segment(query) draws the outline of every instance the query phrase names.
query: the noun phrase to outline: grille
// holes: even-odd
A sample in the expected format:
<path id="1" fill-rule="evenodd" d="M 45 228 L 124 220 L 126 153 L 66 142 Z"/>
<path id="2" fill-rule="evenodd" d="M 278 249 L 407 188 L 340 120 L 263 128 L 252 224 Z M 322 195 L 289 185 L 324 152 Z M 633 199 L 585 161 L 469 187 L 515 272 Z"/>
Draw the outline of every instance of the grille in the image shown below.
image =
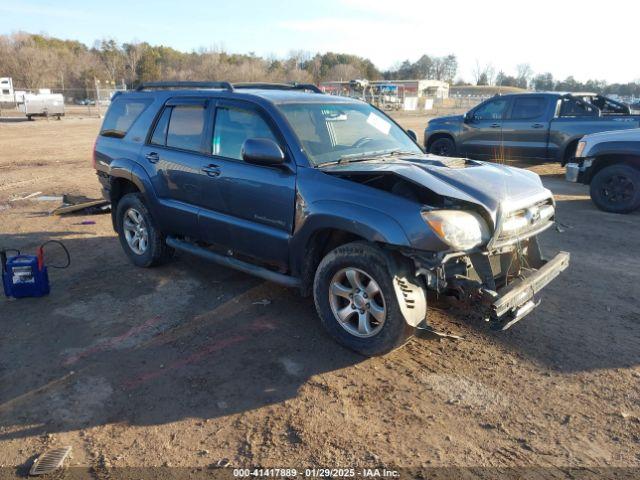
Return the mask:
<path id="1" fill-rule="evenodd" d="M 528 238 L 545 230 L 553 224 L 555 216 L 555 207 L 552 199 L 549 198 L 524 207 L 515 209 L 504 213 L 498 228 L 497 236 L 495 238 L 495 246 L 500 246 Z"/>

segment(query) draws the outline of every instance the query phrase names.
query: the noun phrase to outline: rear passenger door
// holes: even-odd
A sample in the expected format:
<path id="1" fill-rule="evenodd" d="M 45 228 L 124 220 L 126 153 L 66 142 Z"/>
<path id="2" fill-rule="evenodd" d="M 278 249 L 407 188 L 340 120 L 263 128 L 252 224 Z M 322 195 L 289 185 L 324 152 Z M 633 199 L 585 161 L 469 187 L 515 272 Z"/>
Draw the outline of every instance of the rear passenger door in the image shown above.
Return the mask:
<path id="1" fill-rule="evenodd" d="M 215 171 L 202 177 L 204 195 L 218 195 L 223 198 L 224 210 L 213 208 L 201 211 L 199 221 L 202 237 L 210 237 L 212 229 L 219 228 L 221 220 L 226 223 L 230 240 L 228 248 L 236 252 L 285 269 L 288 265 L 288 246 L 293 227 L 295 196 L 295 165 L 277 128 L 265 111 L 250 102 L 219 100 L 216 107 L 211 145 L 213 153 L 207 166 Z M 261 166 L 243 162 L 241 151 L 243 143 L 250 138 L 267 138 L 276 142 L 287 155 L 286 163 L 281 166 Z"/>
<path id="2" fill-rule="evenodd" d="M 205 161 L 208 147 L 207 134 L 210 122 L 210 117 L 207 100 L 203 98 L 173 98 L 168 101 L 159 115 L 143 149 L 141 161 L 149 173 L 158 196 L 162 213 L 158 221 L 165 232 L 196 237 L 198 232 L 198 211 L 203 202 L 203 195 L 201 178 L 203 161 Z"/>
<path id="3" fill-rule="evenodd" d="M 542 95 L 524 95 L 514 97 L 508 113 L 502 124 L 502 134 L 506 159 L 527 160 L 545 160 L 547 156 L 548 135 L 552 113 L 550 111 L 550 99 Z"/>

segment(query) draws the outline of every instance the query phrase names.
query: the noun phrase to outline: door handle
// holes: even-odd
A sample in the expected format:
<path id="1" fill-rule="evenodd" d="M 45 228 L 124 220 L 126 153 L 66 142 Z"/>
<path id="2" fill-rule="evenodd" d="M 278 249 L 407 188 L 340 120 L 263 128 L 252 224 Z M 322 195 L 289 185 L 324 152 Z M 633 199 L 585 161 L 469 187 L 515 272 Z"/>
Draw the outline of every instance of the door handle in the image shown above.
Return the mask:
<path id="1" fill-rule="evenodd" d="M 202 172 L 206 173 L 208 176 L 213 177 L 218 177 L 221 173 L 221 172 L 218 166 L 214 164 L 210 164 L 202 168 Z"/>
<path id="2" fill-rule="evenodd" d="M 501 124 L 497 123 L 493 123 L 495 124 L 491 124 L 490 127 L 493 128 L 500 128 L 501 126 Z"/>
<path id="3" fill-rule="evenodd" d="M 159 154 L 155 152 L 150 152 L 145 155 L 145 158 L 151 163 L 157 163 L 159 160 Z"/>
<path id="4" fill-rule="evenodd" d="M 536 123 L 531 125 L 533 129 L 534 128 L 539 129 L 544 127 L 544 125 L 540 123 Z"/>

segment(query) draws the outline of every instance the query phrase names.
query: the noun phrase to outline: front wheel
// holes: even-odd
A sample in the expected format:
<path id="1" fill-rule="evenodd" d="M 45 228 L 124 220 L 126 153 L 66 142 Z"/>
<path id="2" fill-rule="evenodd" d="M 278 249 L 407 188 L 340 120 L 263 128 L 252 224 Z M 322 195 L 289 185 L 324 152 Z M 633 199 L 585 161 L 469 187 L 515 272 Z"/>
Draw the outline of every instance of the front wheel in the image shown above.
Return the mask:
<path id="1" fill-rule="evenodd" d="M 597 173 L 591 181 L 590 190 L 591 197 L 595 205 L 600 209 L 607 212 L 618 213 L 628 213 L 640 207 L 640 171 L 628 165 L 622 164 L 616 164 L 604 168 Z"/>
<path id="2" fill-rule="evenodd" d="M 402 345 L 414 331 L 406 322 L 397 301 L 392 282 L 392 274 L 389 270 L 385 256 L 376 246 L 362 242 L 354 242 L 336 248 L 323 259 L 317 269 L 314 282 L 314 298 L 317 311 L 324 327 L 335 340 L 350 349 L 367 356 L 382 355 Z"/>
<path id="3" fill-rule="evenodd" d="M 452 139 L 448 138 L 438 138 L 430 145 L 429 149 L 429 153 L 440 156 L 448 157 L 452 157 L 456 155 L 455 149 L 455 145 Z"/>

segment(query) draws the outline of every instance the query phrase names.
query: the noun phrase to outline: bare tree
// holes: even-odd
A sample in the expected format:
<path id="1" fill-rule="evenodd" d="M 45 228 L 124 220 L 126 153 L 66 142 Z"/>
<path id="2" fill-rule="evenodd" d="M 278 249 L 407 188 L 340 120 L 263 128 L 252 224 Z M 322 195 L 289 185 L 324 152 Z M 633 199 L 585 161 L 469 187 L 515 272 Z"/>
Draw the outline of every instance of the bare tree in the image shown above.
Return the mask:
<path id="1" fill-rule="evenodd" d="M 125 77 L 127 82 L 131 85 L 136 82 L 137 76 L 138 66 L 142 57 L 142 55 L 146 47 L 146 44 L 135 42 L 124 44 L 123 49 L 125 54 L 125 58 L 126 66 L 125 64 L 126 72 Z"/>
<path id="2" fill-rule="evenodd" d="M 362 72 L 358 68 L 353 65 L 349 64 L 337 64 L 330 69 L 327 75 L 327 80 L 335 80 L 346 81 L 362 77 Z"/>
<path id="3" fill-rule="evenodd" d="M 495 70 L 494 66 L 490 63 L 482 65 L 476 59 L 476 64 L 473 71 L 474 79 L 476 85 L 493 85 L 495 78 Z"/>
<path id="4" fill-rule="evenodd" d="M 100 46 L 99 51 L 99 55 L 102 61 L 108 78 L 107 79 L 112 81 L 116 81 L 122 72 L 124 63 L 124 55 L 117 42 L 112 39 L 104 39 L 99 42 Z"/>
<path id="5" fill-rule="evenodd" d="M 517 86 L 524 89 L 528 88 L 534 73 L 531 67 L 528 63 L 525 63 L 517 65 L 516 70 Z"/>

